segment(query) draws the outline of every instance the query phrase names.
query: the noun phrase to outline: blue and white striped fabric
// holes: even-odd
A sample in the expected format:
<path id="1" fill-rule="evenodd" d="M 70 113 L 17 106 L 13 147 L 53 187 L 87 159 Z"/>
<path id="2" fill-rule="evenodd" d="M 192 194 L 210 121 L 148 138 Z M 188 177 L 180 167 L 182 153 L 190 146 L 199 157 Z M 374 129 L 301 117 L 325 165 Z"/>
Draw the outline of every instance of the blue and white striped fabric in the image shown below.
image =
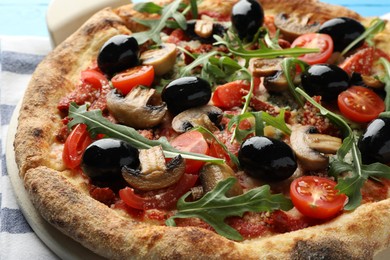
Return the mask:
<path id="1" fill-rule="evenodd" d="M 51 49 L 49 38 L 35 37 L 20 37 L 0 36 L 1 43 L 0 62 L 1 60 L 0 75 L 0 82 L 1 86 L 0 93 L 1 145 L 1 159 L 0 164 L 1 168 L 0 191 L 0 259 L 55 259 L 57 258 L 41 241 L 35 234 L 26 221 L 16 201 L 7 171 L 5 156 L 6 137 L 9 123 L 13 112 L 17 104 L 21 98 L 35 68 L 38 64 Z"/>

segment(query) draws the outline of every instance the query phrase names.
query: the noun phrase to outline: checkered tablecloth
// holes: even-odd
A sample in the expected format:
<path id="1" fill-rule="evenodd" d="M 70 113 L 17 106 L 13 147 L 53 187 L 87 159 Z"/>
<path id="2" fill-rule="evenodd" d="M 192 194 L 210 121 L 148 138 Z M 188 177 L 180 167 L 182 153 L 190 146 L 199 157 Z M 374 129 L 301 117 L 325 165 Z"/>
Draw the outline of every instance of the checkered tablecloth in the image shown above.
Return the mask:
<path id="1" fill-rule="evenodd" d="M 49 38 L 37 37 L 22 37 L 0 36 L 1 51 L 0 56 L 1 65 L 0 69 L 0 90 L 1 146 L 1 159 L 0 163 L 1 167 L 0 194 L 0 259 L 55 259 L 57 258 L 35 234 L 26 221 L 17 203 L 7 170 L 5 158 L 6 145 L 7 141 L 7 131 L 12 114 L 17 104 L 20 100 L 35 68 L 39 63 L 51 49 Z"/>

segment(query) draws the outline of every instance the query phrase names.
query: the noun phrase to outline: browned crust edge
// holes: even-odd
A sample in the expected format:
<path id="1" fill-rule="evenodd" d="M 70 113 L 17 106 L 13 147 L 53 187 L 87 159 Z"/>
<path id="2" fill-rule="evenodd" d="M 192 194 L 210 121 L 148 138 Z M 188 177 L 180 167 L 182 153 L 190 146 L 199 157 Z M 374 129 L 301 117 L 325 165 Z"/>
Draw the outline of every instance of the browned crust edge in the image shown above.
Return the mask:
<path id="1" fill-rule="evenodd" d="M 60 116 L 52 113 L 56 108 L 59 98 L 73 89 L 81 71 L 87 67 L 104 41 L 113 35 L 120 33 L 130 33 L 128 28 L 129 24 L 110 9 L 105 9 L 94 16 L 46 58 L 38 67 L 25 94 L 20 113 L 18 130 L 15 138 L 15 149 L 17 164 L 33 203 L 46 220 L 63 232 L 90 249 L 108 258 L 167 258 L 190 259 L 212 258 L 241 259 L 245 258 L 280 259 L 307 259 L 312 258 L 347 259 L 370 259 L 377 252 L 390 245 L 390 234 L 388 226 L 390 219 L 390 200 L 364 205 L 351 213 L 343 215 L 326 224 L 268 238 L 246 241 L 242 243 L 232 242 L 209 231 L 197 228 L 181 228 L 150 226 L 123 218 L 107 207 L 91 198 L 67 181 L 60 172 L 50 169 L 51 162 L 50 147 L 53 142 L 55 131 L 60 124 Z M 301 12 L 324 12 L 333 16 L 353 16 L 358 15 L 343 8 L 336 8 L 313 1 L 296 0 L 292 1 L 261 1 L 265 9 L 276 9 L 283 5 L 283 11 L 294 10 Z M 228 1 L 230 5 L 236 1 Z"/>

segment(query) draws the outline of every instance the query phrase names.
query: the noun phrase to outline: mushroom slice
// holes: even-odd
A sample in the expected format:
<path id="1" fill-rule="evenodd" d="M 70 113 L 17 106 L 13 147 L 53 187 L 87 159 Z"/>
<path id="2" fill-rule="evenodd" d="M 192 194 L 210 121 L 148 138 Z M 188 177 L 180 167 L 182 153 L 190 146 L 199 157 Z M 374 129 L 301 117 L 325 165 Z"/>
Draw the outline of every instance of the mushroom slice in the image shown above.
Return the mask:
<path id="1" fill-rule="evenodd" d="M 278 71 L 273 75 L 269 76 L 268 76 L 264 78 L 264 86 L 268 91 L 273 92 L 282 92 L 287 90 L 289 86 L 286 78 L 282 70 Z M 293 81 L 296 86 L 300 83 L 300 76 L 296 75 Z"/>
<path id="2" fill-rule="evenodd" d="M 226 179 L 232 177 L 236 178 L 234 171 L 226 164 L 222 164 L 206 163 L 202 168 L 200 172 L 200 180 L 203 191 L 204 194 L 214 189 L 217 184 L 221 181 Z M 238 181 L 237 181 L 229 191 L 227 191 L 226 196 L 229 197 L 237 196 L 243 194 L 243 191 Z"/>
<path id="3" fill-rule="evenodd" d="M 279 28 L 281 32 L 285 39 L 291 42 L 296 38 L 301 35 L 307 33 L 313 33 L 318 31 L 321 25 L 319 22 L 311 20 L 313 14 L 308 13 L 303 15 L 294 13 L 290 14 L 283 13 L 279 13 L 275 18 L 274 22 L 277 28 Z"/>
<path id="4" fill-rule="evenodd" d="M 203 106 L 188 109 L 180 113 L 173 118 L 172 123 L 172 127 L 176 132 L 181 133 L 185 132 L 190 129 L 196 126 L 202 126 L 209 130 L 213 132 L 214 131 L 218 130 L 217 126 L 220 122 L 222 118 L 223 112 L 220 108 L 210 105 Z"/>
<path id="5" fill-rule="evenodd" d="M 135 128 L 141 129 L 154 127 L 160 123 L 165 115 L 167 110 L 166 104 L 162 103 L 159 105 L 151 105 L 157 97 L 155 89 L 146 88 L 139 86 L 134 88 L 124 97 L 114 90 L 110 91 L 107 95 L 107 105 L 108 109 L 119 122 Z"/>
<path id="6" fill-rule="evenodd" d="M 282 61 L 282 59 L 281 58 L 269 59 L 256 58 L 252 58 L 249 62 L 249 69 L 254 77 L 262 77 L 269 76 L 273 75 L 282 69 L 281 65 Z"/>
<path id="7" fill-rule="evenodd" d="M 144 149 L 140 150 L 139 156 L 141 168 L 139 169 L 132 169 L 126 166 L 122 168 L 122 175 L 127 182 L 133 187 L 140 190 L 149 191 L 168 187 L 179 181 L 185 171 L 185 160 L 179 155 L 175 157 L 167 164 L 166 164 L 162 148 L 161 146 L 156 146 L 149 149 Z"/>
<path id="8" fill-rule="evenodd" d="M 213 32 L 213 21 L 209 20 L 197 20 L 195 24 L 194 32 L 200 37 L 205 38 L 207 38 L 211 36 Z"/>
<path id="9" fill-rule="evenodd" d="M 319 170 L 324 169 L 328 166 L 329 162 L 329 157 L 324 154 L 335 153 L 340 148 L 342 141 L 340 138 L 334 137 L 327 135 L 314 133 L 310 133 L 313 127 L 308 125 L 304 126 L 300 125 L 294 127 L 290 137 L 291 146 L 295 153 L 302 167 L 307 170 Z"/>
<path id="10" fill-rule="evenodd" d="M 172 70 L 176 61 L 176 55 L 177 57 L 176 49 L 176 45 L 169 43 L 163 43 L 159 47 L 155 49 L 151 49 L 141 53 L 140 59 L 144 65 L 151 65 L 154 67 L 154 71 L 157 76 L 163 75 Z"/>

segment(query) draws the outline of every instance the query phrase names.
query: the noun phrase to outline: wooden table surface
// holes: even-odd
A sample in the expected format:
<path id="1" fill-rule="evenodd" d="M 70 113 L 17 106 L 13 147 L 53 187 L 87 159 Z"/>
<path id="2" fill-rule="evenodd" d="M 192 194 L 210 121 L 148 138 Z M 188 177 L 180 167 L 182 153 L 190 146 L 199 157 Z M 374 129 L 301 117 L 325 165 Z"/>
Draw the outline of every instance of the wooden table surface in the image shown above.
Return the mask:
<path id="1" fill-rule="evenodd" d="M 50 0 L 0 0 L 0 35 L 25 35 L 48 36 L 45 19 L 47 8 Z M 327 2 L 329 3 L 343 5 L 365 16 L 379 16 L 390 12 L 390 0 L 374 0 L 370 1 L 364 0 L 323 0 L 323 2 Z M 94 1 L 92 0 L 79 0 L 82 1 Z M 137 0 L 133 2 L 141 1 Z"/>

